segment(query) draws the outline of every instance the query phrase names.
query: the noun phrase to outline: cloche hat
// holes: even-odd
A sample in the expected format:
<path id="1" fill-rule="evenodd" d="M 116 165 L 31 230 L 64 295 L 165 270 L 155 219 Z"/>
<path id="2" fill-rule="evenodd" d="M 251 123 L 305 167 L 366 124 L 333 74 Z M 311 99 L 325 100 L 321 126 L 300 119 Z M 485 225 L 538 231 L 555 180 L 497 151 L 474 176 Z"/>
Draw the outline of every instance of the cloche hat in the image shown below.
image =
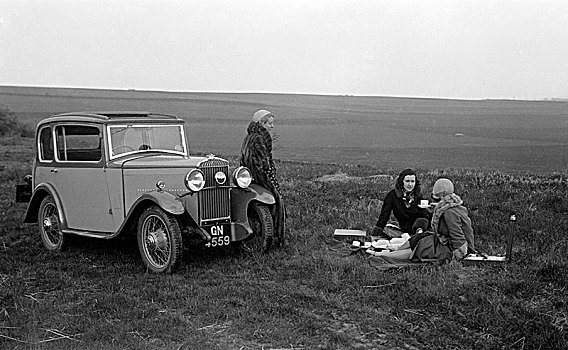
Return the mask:
<path id="1" fill-rule="evenodd" d="M 433 187 L 432 192 L 433 197 L 437 198 L 441 198 L 446 196 L 446 195 L 454 193 L 454 186 L 452 182 L 448 179 L 446 178 L 439 178 L 435 183 Z"/>
<path id="2" fill-rule="evenodd" d="M 259 110 L 253 114 L 253 118 L 251 119 L 255 122 L 258 122 L 265 116 L 269 114 L 273 114 L 270 111 L 266 110 Z"/>

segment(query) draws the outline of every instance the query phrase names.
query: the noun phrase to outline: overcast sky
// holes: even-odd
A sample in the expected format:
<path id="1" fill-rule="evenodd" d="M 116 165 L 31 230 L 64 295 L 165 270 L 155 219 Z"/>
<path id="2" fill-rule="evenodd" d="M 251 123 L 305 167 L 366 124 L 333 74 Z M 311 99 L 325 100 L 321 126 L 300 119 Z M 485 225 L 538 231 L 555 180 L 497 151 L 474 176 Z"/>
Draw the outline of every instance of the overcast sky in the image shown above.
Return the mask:
<path id="1" fill-rule="evenodd" d="M 275 1 L 261 0 L 138 1 L 80 0 L 0 0 L 0 85 L 49 86 L 181 91 L 306 93 L 323 94 L 465 98 L 514 98 L 519 99 L 568 98 L 568 0 L 468 1 L 292 0 Z"/>

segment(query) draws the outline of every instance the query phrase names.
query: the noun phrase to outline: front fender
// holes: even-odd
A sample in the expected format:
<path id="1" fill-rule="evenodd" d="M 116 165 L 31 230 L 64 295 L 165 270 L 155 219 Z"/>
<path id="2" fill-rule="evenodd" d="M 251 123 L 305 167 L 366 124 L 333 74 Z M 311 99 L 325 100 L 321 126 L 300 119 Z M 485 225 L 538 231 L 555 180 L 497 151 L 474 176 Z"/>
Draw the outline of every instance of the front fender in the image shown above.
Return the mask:
<path id="1" fill-rule="evenodd" d="M 231 191 L 231 215 L 232 221 L 245 228 L 247 231 L 252 232 L 248 223 L 248 219 L 247 212 L 248 206 L 251 201 L 257 201 L 269 205 L 275 204 L 275 198 L 269 190 L 257 184 L 251 184 L 250 187 L 244 189 L 238 188 L 233 188 Z M 243 239 L 243 237 L 237 237 L 237 240 Z M 245 235 L 244 233 L 238 236 Z"/>
<path id="2" fill-rule="evenodd" d="M 145 193 L 138 198 L 131 206 L 122 224 L 116 234 L 118 234 L 123 231 L 127 231 L 136 227 L 138 219 L 142 212 L 142 210 L 152 203 L 158 206 L 169 213 L 176 215 L 180 215 L 184 213 L 185 209 L 180 199 L 176 196 L 168 192 L 160 191 L 156 191 Z"/>
<path id="3" fill-rule="evenodd" d="M 270 205 L 276 202 L 272 192 L 264 187 L 257 184 L 252 184 L 247 188 L 243 189 L 239 188 L 232 189 L 233 202 L 237 202 L 238 206 L 247 205 L 251 200 L 256 200 L 262 203 Z"/>
<path id="4" fill-rule="evenodd" d="M 42 201 L 46 196 L 51 195 L 56 203 L 58 209 L 59 219 L 63 229 L 67 229 L 67 225 L 61 201 L 55 189 L 51 184 L 47 183 L 43 183 L 36 186 L 31 196 L 26 212 L 23 222 L 26 223 L 36 223 L 38 218 L 38 213 L 40 205 Z"/>
<path id="5" fill-rule="evenodd" d="M 139 203 L 149 200 L 153 202 L 159 206 L 164 210 L 172 214 L 176 215 L 180 215 L 185 212 L 185 208 L 181 200 L 176 196 L 168 192 L 162 191 L 154 191 L 152 192 L 145 193 L 136 200 L 133 204 L 130 210 L 129 214 L 134 211 L 134 209 L 138 207 Z"/>

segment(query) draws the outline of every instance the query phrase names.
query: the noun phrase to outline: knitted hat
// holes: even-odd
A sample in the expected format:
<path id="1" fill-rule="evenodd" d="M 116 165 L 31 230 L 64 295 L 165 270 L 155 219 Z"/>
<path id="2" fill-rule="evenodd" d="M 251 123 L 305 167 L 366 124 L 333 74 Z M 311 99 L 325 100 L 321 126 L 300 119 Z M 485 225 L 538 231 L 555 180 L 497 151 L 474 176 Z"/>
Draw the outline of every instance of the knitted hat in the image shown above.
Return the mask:
<path id="1" fill-rule="evenodd" d="M 454 186 L 452 182 L 448 179 L 446 178 L 439 178 L 435 183 L 432 190 L 432 194 L 436 197 L 441 198 L 446 196 L 446 195 L 454 193 Z"/>
<path id="2" fill-rule="evenodd" d="M 259 110 L 253 114 L 253 118 L 251 119 L 255 122 L 258 122 L 265 116 L 269 114 L 271 114 L 271 112 L 266 110 Z"/>

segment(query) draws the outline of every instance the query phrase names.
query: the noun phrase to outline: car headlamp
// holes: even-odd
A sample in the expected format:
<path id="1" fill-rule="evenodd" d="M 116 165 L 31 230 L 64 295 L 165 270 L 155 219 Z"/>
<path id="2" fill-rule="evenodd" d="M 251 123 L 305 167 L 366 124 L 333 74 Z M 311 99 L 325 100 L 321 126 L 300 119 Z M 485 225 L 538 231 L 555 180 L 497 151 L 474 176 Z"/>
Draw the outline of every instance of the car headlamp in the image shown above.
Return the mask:
<path id="1" fill-rule="evenodd" d="M 205 182 L 203 173 L 199 170 L 198 169 L 194 169 L 187 173 L 185 177 L 185 182 L 184 180 L 185 185 L 189 190 L 193 192 L 197 192 L 201 190 L 205 186 Z"/>
<path id="2" fill-rule="evenodd" d="M 250 185 L 252 181 L 252 177 L 250 171 L 245 167 L 240 166 L 233 173 L 233 177 L 235 182 L 238 187 L 242 188 L 246 188 Z"/>

